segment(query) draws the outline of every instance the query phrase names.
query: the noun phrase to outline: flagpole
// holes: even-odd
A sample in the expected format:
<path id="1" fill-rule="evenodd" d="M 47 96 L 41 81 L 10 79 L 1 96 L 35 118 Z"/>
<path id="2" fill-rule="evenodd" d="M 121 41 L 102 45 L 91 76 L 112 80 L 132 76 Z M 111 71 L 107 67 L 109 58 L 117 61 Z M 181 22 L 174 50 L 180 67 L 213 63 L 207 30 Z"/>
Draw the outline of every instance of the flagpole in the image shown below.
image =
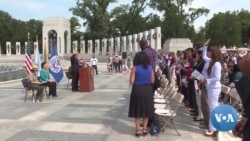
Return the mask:
<path id="1" fill-rule="evenodd" d="M 26 74 L 27 77 L 29 74 L 27 71 L 25 66 L 24 65 L 24 70 Z M 30 35 L 29 31 L 27 34 L 28 41 L 29 41 Z M 26 51 L 27 46 L 25 46 L 25 56 L 26 54 L 26 53 L 27 49 Z M 27 42 L 27 44 L 28 44 L 28 43 Z"/>
<path id="2" fill-rule="evenodd" d="M 47 64 L 48 63 L 48 59 L 47 50 L 46 42 L 46 38 L 43 39 L 45 40 L 44 47 L 44 60 Z"/>

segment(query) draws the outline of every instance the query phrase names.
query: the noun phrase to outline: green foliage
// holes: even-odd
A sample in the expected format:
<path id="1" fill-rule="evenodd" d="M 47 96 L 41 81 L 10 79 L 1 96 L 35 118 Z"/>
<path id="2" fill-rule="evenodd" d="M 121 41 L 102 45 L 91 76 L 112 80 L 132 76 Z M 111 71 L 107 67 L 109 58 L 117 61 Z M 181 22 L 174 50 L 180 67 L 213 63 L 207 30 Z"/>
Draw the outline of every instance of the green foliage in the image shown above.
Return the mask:
<path id="1" fill-rule="evenodd" d="M 30 40 L 32 43 L 36 41 L 36 34 L 39 38 L 39 45 L 40 53 L 42 50 L 42 38 L 41 40 L 42 34 L 42 22 L 37 20 L 32 19 L 26 22 L 19 20 L 14 19 L 6 12 L 0 10 L 0 20 L 1 18 L 0 27 L 0 39 L 1 49 L 1 53 L 6 53 L 6 49 L 5 46 L 7 41 L 10 41 L 12 44 L 12 53 L 15 53 L 15 43 L 19 41 L 20 43 L 21 41 L 21 52 L 23 53 L 25 52 L 24 43 L 25 42 L 28 40 L 27 37 L 27 33 L 30 32 L 31 38 Z M 33 53 L 33 44 L 31 44 L 31 50 Z"/>
<path id="2" fill-rule="evenodd" d="M 241 45 L 241 34 L 242 36 L 241 29 L 241 25 L 240 20 L 236 13 L 237 12 L 228 12 L 224 13 L 219 13 L 214 15 L 213 18 L 208 21 L 206 25 L 207 29 L 206 36 L 211 38 L 212 40 L 212 44 L 219 45 L 223 45 L 230 46 L 237 45 L 237 46 Z"/>

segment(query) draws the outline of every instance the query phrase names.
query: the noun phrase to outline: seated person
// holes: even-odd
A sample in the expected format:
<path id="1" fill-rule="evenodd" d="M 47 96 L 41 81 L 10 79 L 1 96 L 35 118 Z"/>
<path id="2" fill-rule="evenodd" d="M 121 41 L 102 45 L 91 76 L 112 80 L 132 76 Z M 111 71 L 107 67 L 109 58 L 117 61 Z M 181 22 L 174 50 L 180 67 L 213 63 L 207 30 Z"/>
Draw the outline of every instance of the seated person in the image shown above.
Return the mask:
<path id="1" fill-rule="evenodd" d="M 89 66 L 86 62 L 86 60 L 82 59 L 79 61 L 79 64 L 80 68 L 85 67 L 89 67 Z"/>
<path id="2" fill-rule="evenodd" d="M 37 90 L 36 98 L 36 102 L 37 101 L 41 102 L 43 98 L 43 94 L 44 86 L 41 85 L 42 83 L 38 81 L 37 73 L 38 69 L 38 66 L 37 65 L 33 65 L 32 68 L 31 72 L 28 76 L 28 86 L 33 89 Z"/>
<path id="3" fill-rule="evenodd" d="M 50 75 L 48 70 L 49 68 L 49 67 L 47 63 L 43 62 L 41 65 L 42 69 L 40 72 L 40 77 L 39 81 L 42 83 L 43 83 L 44 86 L 48 86 L 49 88 L 49 96 L 56 97 L 57 97 L 57 93 L 56 89 L 57 85 L 56 82 L 53 81 L 51 77 L 50 79 Z"/>

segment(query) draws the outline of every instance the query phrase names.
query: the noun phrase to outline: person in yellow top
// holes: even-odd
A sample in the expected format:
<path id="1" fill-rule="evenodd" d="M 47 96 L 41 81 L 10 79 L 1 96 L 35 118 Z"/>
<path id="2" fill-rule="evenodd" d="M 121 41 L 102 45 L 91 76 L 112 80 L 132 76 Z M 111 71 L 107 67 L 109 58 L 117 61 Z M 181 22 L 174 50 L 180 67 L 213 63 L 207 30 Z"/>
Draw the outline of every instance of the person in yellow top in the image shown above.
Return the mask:
<path id="1" fill-rule="evenodd" d="M 56 89 L 57 85 L 55 81 L 53 81 L 53 80 L 50 76 L 50 74 L 48 70 L 49 69 L 49 65 L 47 63 L 43 62 L 41 65 L 42 69 L 40 72 L 40 76 L 39 80 L 42 84 L 43 83 L 44 86 L 48 86 L 49 88 L 49 96 L 56 97 L 57 97 L 57 93 Z"/>

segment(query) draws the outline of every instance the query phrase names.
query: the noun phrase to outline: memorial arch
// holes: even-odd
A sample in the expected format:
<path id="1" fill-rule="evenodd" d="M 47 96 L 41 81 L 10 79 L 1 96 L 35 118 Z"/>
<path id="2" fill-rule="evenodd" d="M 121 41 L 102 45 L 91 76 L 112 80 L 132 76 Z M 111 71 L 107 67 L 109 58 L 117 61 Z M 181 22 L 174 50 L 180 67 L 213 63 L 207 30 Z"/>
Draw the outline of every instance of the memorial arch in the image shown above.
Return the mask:
<path id="1" fill-rule="evenodd" d="M 61 17 L 50 17 L 43 20 L 43 53 L 45 53 L 50 54 L 52 49 L 53 45 L 56 45 L 57 47 L 58 54 L 59 56 L 63 56 L 66 54 L 70 53 L 70 49 L 71 37 L 70 32 L 71 34 L 70 27 L 70 23 L 68 19 Z"/>

